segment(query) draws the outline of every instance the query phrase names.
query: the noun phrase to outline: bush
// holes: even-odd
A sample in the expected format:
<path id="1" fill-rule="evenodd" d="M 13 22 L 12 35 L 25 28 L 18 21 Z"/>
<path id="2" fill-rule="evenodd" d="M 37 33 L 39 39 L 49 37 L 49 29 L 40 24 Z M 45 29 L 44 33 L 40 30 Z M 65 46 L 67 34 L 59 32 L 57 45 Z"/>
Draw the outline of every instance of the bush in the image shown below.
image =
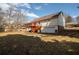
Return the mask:
<path id="1" fill-rule="evenodd" d="M 3 32 L 4 30 L 4 28 L 0 28 L 0 32 Z"/>

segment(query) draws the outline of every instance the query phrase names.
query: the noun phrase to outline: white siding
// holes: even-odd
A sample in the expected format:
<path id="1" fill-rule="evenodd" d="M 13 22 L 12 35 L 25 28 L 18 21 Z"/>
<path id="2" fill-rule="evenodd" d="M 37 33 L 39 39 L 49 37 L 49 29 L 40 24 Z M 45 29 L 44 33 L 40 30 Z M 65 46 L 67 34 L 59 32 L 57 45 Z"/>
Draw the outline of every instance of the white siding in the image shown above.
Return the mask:
<path id="1" fill-rule="evenodd" d="M 60 13 L 58 20 L 58 25 L 63 26 L 65 26 L 65 19 L 63 15 L 61 14 Z"/>
<path id="2" fill-rule="evenodd" d="M 44 27 L 41 29 L 42 34 L 43 33 L 55 33 L 55 30 L 58 30 L 58 25 L 63 26 L 65 26 L 65 19 L 63 15 L 61 13 L 58 18 L 56 18 L 49 20 L 41 22 L 40 21 L 40 26 Z"/>
<path id="3" fill-rule="evenodd" d="M 47 26 L 49 21 L 44 21 L 40 23 L 40 26 Z"/>
<path id="4" fill-rule="evenodd" d="M 55 19 L 50 19 L 52 20 L 41 22 L 40 24 L 43 28 L 41 30 L 42 33 L 55 33 L 55 30 L 58 30 L 57 23 L 57 19 L 53 20 Z"/>
<path id="5" fill-rule="evenodd" d="M 43 33 L 55 33 L 55 28 L 51 28 L 45 27 L 40 31 Z"/>
<path id="6" fill-rule="evenodd" d="M 43 26 L 52 27 L 58 25 L 57 21 L 58 23 L 58 19 L 56 18 L 54 19 L 53 19 L 46 21 L 40 22 L 40 25 Z"/>
<path id="7" fill-rule="evenodd" d="M 56 17 L 55 19 L 51 19 L 49 22 L 48 26 L 52 27 L 53 26 L 57 26 L 58 25 L 57 21 L 58 23 L 58 19 Z"/>

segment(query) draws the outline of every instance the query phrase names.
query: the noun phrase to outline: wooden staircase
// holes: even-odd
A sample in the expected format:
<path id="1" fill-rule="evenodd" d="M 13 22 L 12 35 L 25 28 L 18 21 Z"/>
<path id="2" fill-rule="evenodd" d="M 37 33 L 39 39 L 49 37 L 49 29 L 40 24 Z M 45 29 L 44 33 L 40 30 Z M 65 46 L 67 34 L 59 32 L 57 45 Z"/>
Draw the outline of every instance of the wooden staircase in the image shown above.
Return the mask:
<path id="1" fill-rule="evenodd" d="M 38 30 L 41 30 L 41 26 L 32 26 L 32 32 L 38 32 Z"/>

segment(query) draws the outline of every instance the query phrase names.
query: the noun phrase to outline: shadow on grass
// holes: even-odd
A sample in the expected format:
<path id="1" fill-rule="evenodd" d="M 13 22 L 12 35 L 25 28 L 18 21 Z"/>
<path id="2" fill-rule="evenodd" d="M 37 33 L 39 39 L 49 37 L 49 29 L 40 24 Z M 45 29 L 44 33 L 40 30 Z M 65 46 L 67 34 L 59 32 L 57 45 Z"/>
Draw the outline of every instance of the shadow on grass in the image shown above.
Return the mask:
<path id="1" fill-rule="evenodd" d="M 45 34 L 47 33 L 43 33 L 41 34 L 49 35 L 53 35 L 62 36 L 66 36 L 70 37 L 79 38 L 79 30 L 71 30 L 69 29 L 67 30 L 67 29 L 60 32 L 51 34 L 52 33 Z"/>
<path id="2" fill-rule="evenodd" d="M 68 42 L 64 41 L 60 42 L 54 39 L 51 39 L 55 41 L 53 42 L 48 42 L 42 41 L 39 37 L 27 36 L 16 34 L 18 35 L 9 35 L 1 37 L 0 38 L 0 54 L 3 55 L 57 55 L 62 54 L 60 55 L 69 54 L 79 54 L 78 51 L 79 53 L 79 43 Z"/>
<path id="3" fill-rule="evenodd" d="M 63 36 L 68 36 L 72 37 L 79 38 L 79 30 L 75 30 L 69 29 L 68 30 L 66 29 L 62 31 L 61 34 Z"/>

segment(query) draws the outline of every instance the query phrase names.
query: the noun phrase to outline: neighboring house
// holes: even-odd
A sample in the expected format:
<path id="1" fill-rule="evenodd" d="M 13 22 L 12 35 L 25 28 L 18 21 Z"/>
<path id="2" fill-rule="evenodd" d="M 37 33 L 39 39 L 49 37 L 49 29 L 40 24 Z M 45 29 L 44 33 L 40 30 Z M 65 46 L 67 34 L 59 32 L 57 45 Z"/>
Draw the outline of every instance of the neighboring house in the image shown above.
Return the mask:
<path id="1" fill-rule="evenodd" d="M 63 12 L 58 12 L 60 13 L 48 15 L 40 18 L 38 18 L 33 21 L 29 23 L 27 23 L 28 30 L 30 27 L 31 29 L 31 31 L 34 32 L 49 33 L 55 33 L 63 30 L 65 25 L 65 18 Z"/>

